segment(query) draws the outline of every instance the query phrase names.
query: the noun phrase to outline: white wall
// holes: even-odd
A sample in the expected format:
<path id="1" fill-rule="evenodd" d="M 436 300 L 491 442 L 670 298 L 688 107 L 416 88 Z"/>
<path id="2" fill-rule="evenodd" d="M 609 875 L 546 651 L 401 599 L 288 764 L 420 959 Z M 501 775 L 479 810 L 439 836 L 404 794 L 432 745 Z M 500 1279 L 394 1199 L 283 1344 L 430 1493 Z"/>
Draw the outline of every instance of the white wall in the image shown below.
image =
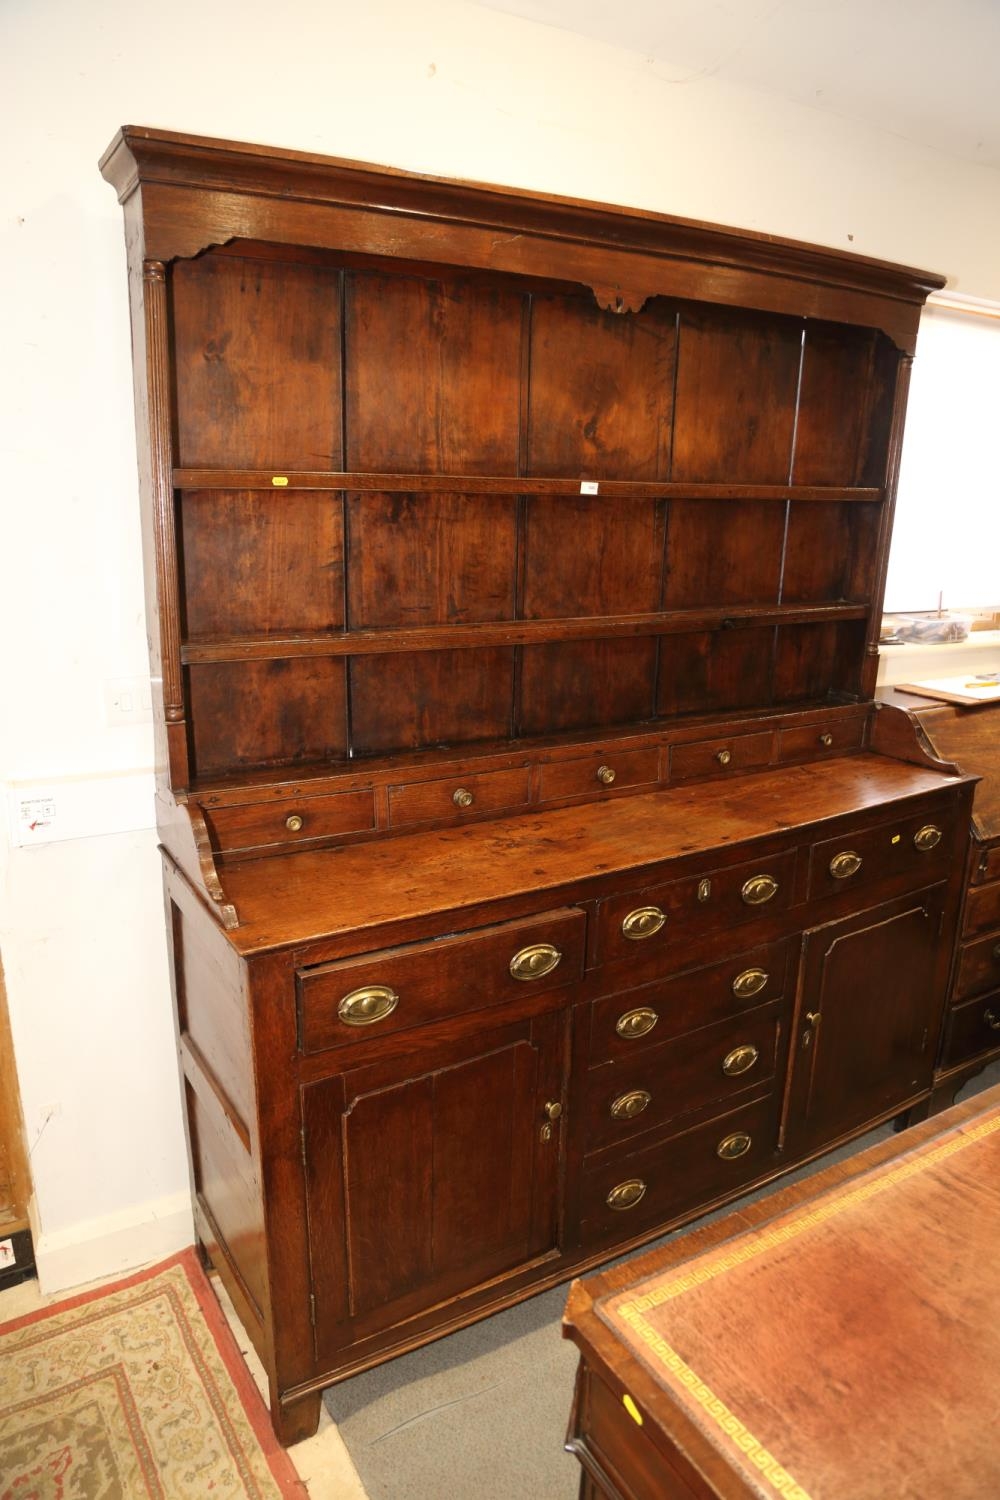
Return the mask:
<path id="1" fill-rule="evenodd" d="M 1000 176 L 847 120 L 703 78 L 680 86 L 665 81 L 638 56 L 450 0 L 284 0 L 180 0 L 156 9 L 124 0 L 5 0 L 0 21 L 0 99 L 6 148 L 2 185 L 4 328 L 0 405 L 5 419 L 0 597 L 4 706 L 0 729 L 0 780 L 59 787 L 68 829 L 96 836 L 12 849 L 0 834 L 0 933 L 35 1179 L 42 1268 L 50 1285 L 65 1284 L 161 1253 L 188 1236 L 187 1181 L 172 1042 L 152 816 L 132 813 L 130 772 L 149 770 L 152 752 L 149 730 L 107 726 L 104 681 L 142 672 L 144 653 L 124 251 L 119 207 L 95 164 L 117 126 L 127 122 L 280 145 L 642 206 L 821 242 L 944 271 L 962 292 L 1000 299 Z"/>

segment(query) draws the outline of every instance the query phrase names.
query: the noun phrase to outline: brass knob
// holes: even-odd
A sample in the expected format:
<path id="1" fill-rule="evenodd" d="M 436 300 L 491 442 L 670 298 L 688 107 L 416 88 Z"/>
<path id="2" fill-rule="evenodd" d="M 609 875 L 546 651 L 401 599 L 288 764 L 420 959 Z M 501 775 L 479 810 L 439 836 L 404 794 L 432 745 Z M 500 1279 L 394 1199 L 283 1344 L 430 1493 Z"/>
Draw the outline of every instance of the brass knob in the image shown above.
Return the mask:
<path id="1" fill-rule="evenodd" d="M 934 848 L 942 839 L 942 831 L 932 823 L 920 828 L 914 835 L 913 842 L 917 849 L 925 852 Z"/>
<path id="2" fill-rule="evenodd" d="M 738 998 L 750 998 L 761 992 L 768 984 L 770 976 L 767 971 L 757 968 L 751 968 L 743 971 L 734 978 L 731 986 L 733 994 Z"/>
<path id="3" fill-rule="evenodd" d="M 452 799 L 454 804 L 461 809 L 467 808 L 473 804 L 474 796 L 472 792 L 465 788 L 457 788 L 453 794 Z"/>
<path id="4" fill-rule="evenodd" d="M 657 906 L 644 906 L 636 909 L 627 914 L 620 925 L 624 938 L 636 941 L 651 937 L 661 930 L 666 921 L 666 914 Z"/>
<path id="5" fill-rule="evenodd" d="M 371 1025 L 388 1017 L 396 1008 L 399 998 L 398 993 L 388 986 L 375 985 L 354 990 L 342 998 L 338 1007 L 339 1018 L 347 1025 L 356 1027 Z"/>
<path id="6" fill-rule="evenodd" d="M 615 783 L 616 775 L 615 771 L 611 766 L 603 765 L 598 768 L 596 775 L 599 782 L 607 787 Z"/>
<path id="7" fill-rule="evenodd" d="M 291 814 L 286 819 L 285 824 L 286 828 L 289 832 L 296 833 L 302 829 L 304 821 L 302 816 L 298 814 Z"/>
<path id="8" fill-rule="evenodd" d="M 549 1101 L 544 1106 L 544 1114 L 549 1121 L 554 1121 L 560 1118 L 562 1111 L 562 1105 L 560 1101 Z"/>
<path id="9" fill-rule="evenodd" d="M 824 732 L 818 736 L 818 743 L 825 748 L 830 748 L 833 743 L 833 735 L 829 732 Z"/>
<path id="10" fill-rule="evenodd" d="M 745 1155 L 750 1149 L 752 1142 L 751 1136 L 744 1132 L 736 1132 L 725 1137 L 721 1140 L 716 1148 L 716 1153 L 722 1160 L 735 1160 Z"/>
<path id="11" fill-rule="evenodd" d="M 724 767 L 730 764 L 732 757 L 731 750 L 724 748 L 715 753 L 715 757 L 719 764 Z"/>
<path id="12" fill-rule="evenodd" d="M 771 875 L 762 874 L 750 878 L 744 883 L 741 893 L 744 903 L 752 905 L 761 905 L 772 899 L 778 890 L 778 883 Z"/>
<path id="13" fill-rule="evenodd" d="M 988 1007 L 984 1012 L 984 1020 L 991 1029 L 1000 1031 L 1000 1015 L 992 1007 Z"/>
<path id="14" fill-rule="evenodd" d="M 647 1090 L 637 1089 L 622 1094 L 615 1098 L 610 1107 L 610 1112 L 613 1118 L 623 1120 L 632 1119 L 640 1114 L 647 1108 L 651 1101 L 651 1095 Z"/>
<path id="15" fill-rule="evenodd" d="M 757 1048 L 751 1044 L 745 1044 L 732 1049 L 724 1059 L 722 1065 L 722 1070 L 726 1076 L 738 1076 L 750 1070 L 755 1064 L 760 1056 Z"/>
<path id="16" fill-rule="evenodd" d="M 992 948 L 992 957 L 994 961 L 1000 961 L 1000 942 Z"/>
<path id="17" fill-rule="evenodd" d="M 527 981 L 543 977 L 551 972 L 559 965 L 563 956 L 561 950 L 550 944 L 542 943 L 528 946 L 518 951 L 510 960 L 509 969 L 511 976 L 517 980 Z"/>
<path id="18" fill-rule="evenodd" d="M 649 1033 L 658 1022 L 658 1015 L 656 1011 L 646 1007 L 642 1007 L 625 1012 L 616 1023 L 616 1033 L 624 1039 L 636 1039 Z"/>
<path id="19" fill-rule="evenodd" d="M 862 866 L 862 857 L 852 850 L 848 850 L 837 854 L 831 860 L 829 866 L 830 874 L 837 879 L 845 879 L 856 873 Z"/>
<path id="20" fill-rule="evenodd" d="M 639 1178 L 627 1180 L 617 1185 L 608 1193 L 606 1201 L 609 1207 L 619 1211 L 628 1209 L 636 1205 L 644 1197 L 646 1190 L 646 1184 Z"/>

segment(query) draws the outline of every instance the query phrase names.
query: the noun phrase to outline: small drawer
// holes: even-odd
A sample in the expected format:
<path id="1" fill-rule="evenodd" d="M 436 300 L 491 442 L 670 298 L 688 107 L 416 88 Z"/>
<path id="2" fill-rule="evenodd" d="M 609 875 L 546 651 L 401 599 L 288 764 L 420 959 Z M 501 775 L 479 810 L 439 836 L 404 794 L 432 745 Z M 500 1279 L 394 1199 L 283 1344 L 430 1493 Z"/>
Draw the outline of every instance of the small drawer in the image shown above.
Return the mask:
<path id="1" fill-rule="evenodd" d="M 779 731 L 777 741 L 777 760 L 782 763 L 824 756 L 861 748 L 863 743 L 865 723 L 860 719 L 840 719 L 804 727 L 791 728 Z"/>
<path id="2" fill-rule="evenodd" d="M 974 936 L 995 927 L 1000 928 L 1000 882 L 988 885 L 970 888 L 966 901 L 962 933 L 966 936 Z"/>
<path id="3" fill-rule="evenodd" d="M 584 1171 L 581 1210 L 583 1240 L 613 1238 L 627 1239 L 649 1225 L 668 1222 L 693 1209 L 735 1191 L 767 1170 L 773 1159 L 777 1137 L 775 1100 L 768 1098 L 631 1153 L 609 1154 L 610 1159 Z"/>
<path id="4" fill-rule="evenodd" d="M 663 1125 L 685 1114 L 718 1102 L 720 1108 L 727 1107 L 731 1098 L 774 1078 L 779 1032 L 778 1007 L 772 1006 L 737 1021 L 730 1020 L 700 1029 L 634 1057 L 594 1069 L 587 1075 L 583 1110 L 585 1139 L 583 1149 L 588 1153 Z"/>
<path id="5" fill-rule="evenodd" d="M 717 774 L 721 775 L 751 768 L 761 767 L 769 764 L 772 748 L 772 735 L 768 732 L 729 737 L 673 746 L 670 753 L 670 772 L 672 781 Z"/>
<path id="6" fill-rule="evenodd" d="M 529 771 L 527 767 L 520 767 L 513 770 L 490 772 L 449 779 L 408 783 L 389 786 L 389 824 L 395 827 L 414 823 L 503 811 L 525 805 L 528 801 Z"/>
<path id="7" fill-rule="evenodd" d="M 213 845 L 223 852 L 276 844 L 298 843 L 368 830 L 375 826 L 373 791 L 367 789 L 324 796 L 202 809 Z"/>
<path id="8" fill-rule="evenodd" d="M 684 1033 L 723 1021 L 730 1025 L 746 1013 L 778 998 L 785 992 L 790 943 L 786 941 L 758 947 L 710 966 L 684 972 L 670 979 L 594 1002 L 591 1017 L 590 1063 L 593 1068 L 615 1059 L 634 1061 Z"/>
<path id="9" fill-rule="evenodd" d="M 456 1015 L 480 1010 L 578 980 L 583 973 L 586 915 L 577 909 L 563 908 L 523 921 L 508 923 L 454 936 L 375 952 L 301 971 L 297 974 L 299 1041 L 301 1051 L 307 1054 L 378 1039 L 393 1032 Z"/>
<path id="10" fill-rule="evenodd" d="M 853 887 L 865 888 L 903 876 L 911 877 L 912 885 L 918 886 L 940 878 L 947 873 L 953 854 L 953 833 L 954 813 L 948 811 L 906 818 L 855 833 L 849 833 L 815 844 L 810 851 L 809 899 L 836 894 Z"/>
<path id="11" fill-rule="evenodd" d="M 980 848 L 978 855 L 974 860 L 973 873 L 971 879 L 972 885 L 977 885 L 1000 878 L 1000 844 L 987 847 Z"/>
<path id="12" fill-rule="evenodd" d="M 947 1017 L 941 1064 L 941 1068 L 950 1068 L 973 1058 L 978 1054 L 1000 1049 L 1000 991 L 974 999 L 953 1008 Z"/>
<path id="13" fill-rule="evenodd" d="M 960 946 L 958 968 L 954 988 L 954 999 L 958 1000 L 981 993 L 1000 985 L 1000 931 L 996 931 L 970 943 L 964 943 Z"/>
<path id="14" fill-rule="evenodd" d="M 547 801 L 640 785 L 655 784 L 658 779 L 659 749 L 654 748 L 617 752 L 611 749 L 581 759 L 542 765 L 541 770 L 541 799 Z"/>
<path id="15" fill-rule="evenodd" d="M 631 975 L 638 981 L 664 971 L 658 956 L 678 951 L 694 936 L 718 931 L 727 933 L 734 925 L 787 908 L 793 897 L 794 850 L 743 864 L 701 872 L 685 879 L 645 887 L 601 903 L 598 920 L 600 956 L 603 963 L 629 959 Z"/>

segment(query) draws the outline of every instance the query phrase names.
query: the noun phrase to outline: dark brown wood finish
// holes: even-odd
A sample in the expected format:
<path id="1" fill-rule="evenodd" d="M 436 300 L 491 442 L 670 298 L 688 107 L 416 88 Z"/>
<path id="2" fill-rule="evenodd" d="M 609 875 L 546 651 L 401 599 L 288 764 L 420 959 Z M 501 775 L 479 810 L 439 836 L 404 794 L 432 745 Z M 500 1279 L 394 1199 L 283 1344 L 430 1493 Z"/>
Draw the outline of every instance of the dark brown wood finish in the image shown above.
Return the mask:
<path id="1" fill-rule="evenodd" d="M 881 1119 L 929 1105 L 963 870 L 971 781 L 931 752 L 907 715 L 876 719 L 870 695 L 909 357 L 930 275 L 745 232 L 256 147 L 127 128 L 102 164 L 123 199 L 130 257 L 146 566 L 158 703 L 159 810 L 199 1233 L 266 1364 L 275 1428 L 287 1443 L 312 1429 L 323 1386 L 460 1326 L 729 1199 Z M 954 1011 L 946 1044 L 957 1068 L 990 1020 Z M 966 930 L 970 965 L 996 918 L 987 890 Z M 863 863 L 842 879 L 827 868 L 846 849 Z M 926 849 L 913 839 L 928 823 L 942 832 Z"/>

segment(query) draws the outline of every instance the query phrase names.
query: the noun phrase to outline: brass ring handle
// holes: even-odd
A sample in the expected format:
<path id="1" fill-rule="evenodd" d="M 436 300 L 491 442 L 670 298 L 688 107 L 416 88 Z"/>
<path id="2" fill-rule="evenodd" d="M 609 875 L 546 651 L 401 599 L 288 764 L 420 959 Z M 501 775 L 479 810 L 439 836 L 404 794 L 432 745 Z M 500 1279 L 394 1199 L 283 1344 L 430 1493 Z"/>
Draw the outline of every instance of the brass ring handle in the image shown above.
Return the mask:
<path id="1" fill-rule="evenodd" d="M 510 960 L 509 971 L 515 980 L 528 981 L 546 976 L 558 966 L 563 956 L 562 951 L 551 944 L 543 943 L 530 945 L 518 951 Z"/>
<path id="2" fill-rule="evenodd" d="M 745 1132 L 736 1132 L 725 1137 L 721 1140 L 716 1148 L 716 1153 L 722 1160 L 735 1160 L 745 1155 L 750 1149 L 752 1142 L 752 1137 Z"/>
<path id="3" fill-rule="evenodd" d="M 741 1075 L 749 1071 L 756 1063 L 759 1057 L 759 1050 L 751 1044 L 743 1044 L 731 1050 L 724 1059 L 722 1063 L 722 1070 L 725 1075 L 732 1077 Z"/>
<path id="4" fill-rule="evenodd" d="M 627 1120 L 634 1118 L 643 1112 L 650 1104 L 652 1096 L 647 1090 L 635 1089 L 624 1093 L 615 1098 L 610 1107 L 611 1116 L 616 1119 Z"/>
<path id="5" fill-rule="evenodd" d="M 627 939 L 637 941 L 651 937 L 661 930 L 667 919 L 665 914 L 658 906 L 644 906 L 629 912 L 622 921 L 621 928 L 623 936 Z"/>
<path id="6" fill-rule="evenodd" d="M 298 814 L 290 814 L 285 821 L 285 827 L 290 832 L 295 833 L 301 830 L 305 821 L 302 816 Z"/>
<path id="7" fill-rule="evenodd" d="M 830 874 L 837 879 L 845 879 L 855 874 L 861 868 L 863 861 L 861 856 L 852 850 L 846 850 L 834 856 L 831 860 L 829 866 Z"/>
<path id="8" fill-rule="evenodd" d="M 474 796 L 472 792 L 465 788 L 459 788 L 454 791 L 452 798 L 454 804 L 461 809 L 467 808 L 473 804 L 474 800 Z"/>
<path id="9" fill-rule="evenodd" d="M 625 1012 L 618 1020 L 615 1028 L 618 1035 L 624 1039 L 637 1039 L 649 1033 L 655 1026 L 659 1018 L 657 1012 L 647 1007 L 642 1007 Z"/>
<path id="10" fill-rule="evenodd" d="M 399 998 L 398 993 L 387 986 L 375 985 L 354 990 L 343 997 L 338 1006 L 338 1016 L 344 1024 L 355 1027 L 371 1025 L 388 1017 L 396 1008 Z"/>
<path id="11" fill-rule="evenodd" d="M 743 971 L 734 978 L 731 985 L 732 992 L 738 998 L 750 998 L 760 993 L 768 984 L 770 977 L 769 973 L 759 968 L 751 968 Z"/>
<path id="12" fill-rule="evenodd" d="M 822 747 L 827 748 L 831 747 L 833 743 L 833 735 L 829 732 L 824 732 L 818 736 L 818 742 Z"/>
<path id="13" fill-rule="evenodd" d="M 729 765 L 732 759 L 731 751 L 724 747 L 715 753 L 715 758 L 720 765 L 724 767 Z"/>
<path id="14" fill-rule="evenodd" d="M 598 769 L 596 775 L 599 782 L 606 786 L 612 785 L 616 779 L 616 771 L 611 767 L 607 765 L 601 765 Z"/>
<path id="15" fill-rule="evenodd" d="M 628 1209 L 636 1205 L 644 1197 L 646 1190 L 646 1183 L 639 1178 L 627 1180 L 613 1187 L 607 1196 L 606 1202 L 609 1207 L 619 1211 Z"/>
<path id="16" fill-rule="evenodd" d="M 741 893 L 744 903 L 752 905 L 761 905 L 772 899 L 778 890 L 778 882 L 771 876 L 767 874 L 761 874 L 750 878 L 744 883 Z"/>
<path id="17" fill-rule="evenodd" d="M 917 849 L 925 852 L 934 848 L 941 840 L 943 836 L 941 829 L 931 823 L 920 828 L 914 835 L 913 842 Z"/>
<path id="18" fill-rule="evenodd" d="M 988 1007 L 984 1012 L 984 1020 L 991 1029 L 1000 1031 L 1000 1013 L 994 1011 L 992 1007 Z"/>

